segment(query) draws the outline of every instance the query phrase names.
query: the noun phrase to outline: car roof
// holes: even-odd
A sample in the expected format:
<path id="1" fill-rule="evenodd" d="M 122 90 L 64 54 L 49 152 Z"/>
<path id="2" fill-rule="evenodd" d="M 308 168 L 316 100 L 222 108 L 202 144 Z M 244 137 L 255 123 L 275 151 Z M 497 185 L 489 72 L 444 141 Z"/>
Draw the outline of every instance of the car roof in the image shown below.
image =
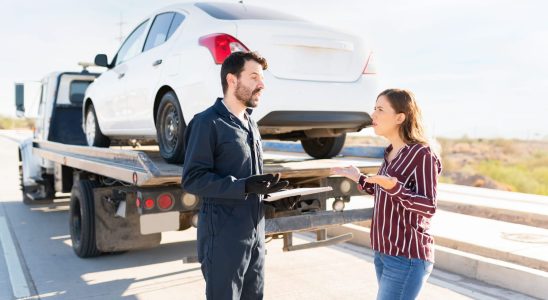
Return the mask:
<path id="1" fill-rule="evenodd" d="M 173 4 L 159 8 L 159 9 L 154 10 L 154 14 L 172 10 L 182 10 L 186 11 L 193 10 L 195 7 L 196 9 L 195 4 L 197 2 L 182 2 L 184 3 L 179 3 Z"/>

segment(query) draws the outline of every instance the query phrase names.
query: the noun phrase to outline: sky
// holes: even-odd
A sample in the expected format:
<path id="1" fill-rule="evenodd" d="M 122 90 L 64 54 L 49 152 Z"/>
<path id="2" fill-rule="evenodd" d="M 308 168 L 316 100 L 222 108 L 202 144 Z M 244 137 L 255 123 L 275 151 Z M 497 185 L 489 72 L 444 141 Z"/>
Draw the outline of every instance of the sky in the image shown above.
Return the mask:
<path id="1" fill-rule="evenodd" d="M 545 14 L 548 9 L 548 1 L 468 0 L 418 0 L 414 1 L 394 0 L 389 1 L 347 0 L 328 1 L 316 0 L 245 0 L 245 3 L 267 7 L 296 15 L 314 22 L 362 36 L 374 52 L 380 88 L 405 88 L 413 91 L 422 110 L 426 127 L 431 136 L 442 137 L 548 139 L 548 25 Z M 14 116 L 14 83 L 40 79 L 51 71 L 79 70 L 78 61 L 93 61 L 95 54 L 105 53 L 112 58 L 120 44 L 120 30 L 124 36 L 156 9 L 179 1 L 116 0 L 74 1 L 66 0 L 28 1 L 4 0 L 0 12 L 0 35 L 3 40 L 0 47 L 0 115 Z M 369 99 L 362 109 L 371 113 L 373 100 Z"/>

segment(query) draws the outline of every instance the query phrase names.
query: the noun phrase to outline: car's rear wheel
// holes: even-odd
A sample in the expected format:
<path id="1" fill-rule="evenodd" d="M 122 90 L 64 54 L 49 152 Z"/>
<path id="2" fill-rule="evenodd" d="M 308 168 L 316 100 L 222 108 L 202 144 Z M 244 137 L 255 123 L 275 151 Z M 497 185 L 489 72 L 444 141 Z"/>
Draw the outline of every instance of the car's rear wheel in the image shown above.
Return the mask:
<path id="1" fill-rule="evenodd" d="M 315 158 L 330 158 L 335 156 L 339 154 L 343 147 L 346 139 L 346 133 L 336 137 L 325 137 L 304 139 L 300 141 L 306 153 Z"/>
<path id="2" fill-rule="evenodd" d="M 101 147 L 110 147 L 110 139 L 102 133 L 99 126 L 93 104 L 90 104 L 86 112 L 85 125 L 84 125 L 87 144 L 90 146 Z"/>
<path id="3" fill-rule="evenodd" d="M 157 113 L 156 121 L 157 137 L 159 147 L 161 156 L 169 163 L 182 163 L 184 159 L 184 133 L 186 126 L 178 99 L 174 92 L 168 92 L 162 96 Z"/>

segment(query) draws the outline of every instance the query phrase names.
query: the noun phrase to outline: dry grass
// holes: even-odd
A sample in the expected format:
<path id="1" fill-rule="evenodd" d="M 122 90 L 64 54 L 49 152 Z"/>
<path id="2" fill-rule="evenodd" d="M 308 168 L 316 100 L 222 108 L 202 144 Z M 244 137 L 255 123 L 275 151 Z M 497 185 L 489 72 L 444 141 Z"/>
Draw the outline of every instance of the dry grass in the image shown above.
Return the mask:
<path id="1" fill-rule="evenodd" d="M 444 171 L 442 175 L 442 181 L 460 184 L 536 194 L 548 195 L 548 141 L 529 141 L 502 139 L 473 139 L 464 138 L 460 139 L 438 139 L 442 147 L 442 161 L 444 165 Z"/>
<path id="2" fill-rule="evenodd" d="M 441 145 L 441 156 L 443 167 L 441 182 L 458 184 L 535 194 L 548 195 L 548 141 L 528 141 L 504 139 L 472 139 L 468 138 L 454 139 L 438 138 L 437 142 Z M 387 146 L 386 140 L 376 137 L 370 137 L 348 136 L 346 145 L 364 145 Z"/>
<path id="3" fill-rule="evenodd" d="M 13 118 L 2 116 L 0 116 L 0 129 L 32 129 L 34 126 L 34 121 L 33 119 L 21 118 L 22 119 L 17 118 Z"/>

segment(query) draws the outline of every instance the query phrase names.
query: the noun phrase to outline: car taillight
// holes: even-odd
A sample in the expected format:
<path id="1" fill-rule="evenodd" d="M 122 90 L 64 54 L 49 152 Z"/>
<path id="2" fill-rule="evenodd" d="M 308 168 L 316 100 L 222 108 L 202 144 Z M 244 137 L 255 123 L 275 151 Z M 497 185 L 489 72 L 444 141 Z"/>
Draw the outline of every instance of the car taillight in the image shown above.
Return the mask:
<path id="1" fill-rule="evenodd" d="M 154 200 L 149 198 L 149 200 L 148 198 L 145 202 L 145 207 L 146 209 L 150 209 L 154 207 Z"/>
<path id="2" fill-rule="evenodd" d="M 209 49 L 213 57 L 216 64 L 222 64 L 224 61 L 231 53 L 239 51 L 250 51 L 242 43 L 235 38 L 230 35 L 221 33 L 209 34 L 211 35 L 204 36 L 199 39 L 199 45 L 203 46 Z"/>
<path id="3" fill-rule="evenodd" d="M 371 52 L 368 57 L 364 68 L 362 73 L 364 74 L 368 74 L 368 75 L 377 73 L 373 59 L 373 53 Z"/>
<path id="4" fill-rule="evenodd" d="M 173 205 L 174 204 L 173 197 L 169 194 L 165 193 L 167 194 L 162 194 L 158 197 L 157 201 L 159 208 L 165 210 L 170 209 Z"/>

